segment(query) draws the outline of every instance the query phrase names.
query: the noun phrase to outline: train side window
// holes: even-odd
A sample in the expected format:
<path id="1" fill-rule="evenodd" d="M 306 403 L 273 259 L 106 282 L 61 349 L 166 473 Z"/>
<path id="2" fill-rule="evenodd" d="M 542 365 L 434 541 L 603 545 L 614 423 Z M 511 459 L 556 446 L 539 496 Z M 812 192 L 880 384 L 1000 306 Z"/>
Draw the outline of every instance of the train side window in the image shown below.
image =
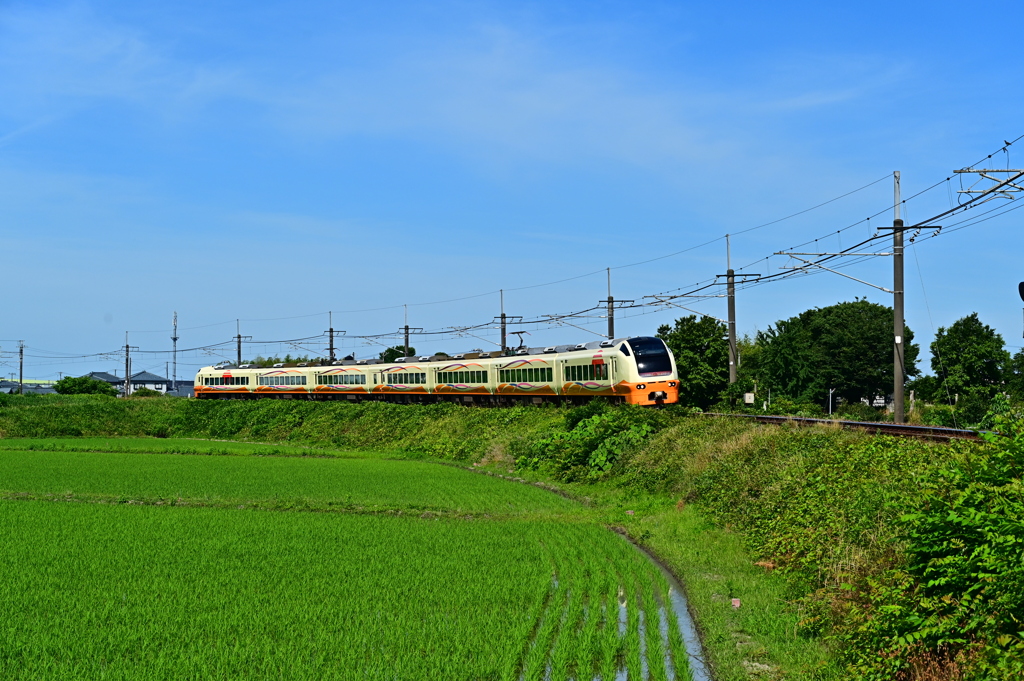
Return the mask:
<path id="1" fill-rule="evenodd" d="M 624 355 L 628 356 L 632 356 L 631 355 L 629 348 L 625 345 L 627 344 L 623 344 L 620 346 L 620 350 Z"/>

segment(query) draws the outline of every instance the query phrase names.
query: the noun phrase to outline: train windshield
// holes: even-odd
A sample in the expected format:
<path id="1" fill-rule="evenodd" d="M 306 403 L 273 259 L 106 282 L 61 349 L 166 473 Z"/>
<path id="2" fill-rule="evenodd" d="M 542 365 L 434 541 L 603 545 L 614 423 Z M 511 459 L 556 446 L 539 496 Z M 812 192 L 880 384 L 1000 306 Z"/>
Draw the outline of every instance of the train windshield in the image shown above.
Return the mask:
<path id="1" fill-rule="evenodd" d="M 650 337 L 631 338 L 627 341 L 635 355 L 640 376 L 670 375 L 672 368 L 671 359 L 667 348 L 661 339 Z"/>

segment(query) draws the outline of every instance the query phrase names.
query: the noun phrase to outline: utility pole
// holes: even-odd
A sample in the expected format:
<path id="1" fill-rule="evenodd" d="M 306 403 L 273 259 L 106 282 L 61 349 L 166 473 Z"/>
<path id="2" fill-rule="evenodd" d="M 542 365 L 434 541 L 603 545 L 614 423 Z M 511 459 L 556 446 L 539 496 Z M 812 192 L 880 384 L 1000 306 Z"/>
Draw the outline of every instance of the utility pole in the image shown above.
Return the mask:
<path id="1" fill-rule="evenodd" d="M 727 285 L 728 307 L 728 331 L 729 353 L 729 384 L 737 382 L 737 368 L 738 358 L 736 334 L 735 285 L 735 273 L 731 266 L 731 251 L 730 238 L 727 233 L 726 237 L 727 253 Z"/>
<path id="2" fill-rule="evenodd" d="M 504 299 L 503 290 L 500 290 L 500 316 L 496 318 L 500 321 L 500 338 L 501 356 L 507 355 L 509 349 L 507 342 L 507 326 L 510 322 L 515 323 L 515 320 L 522 320 L 522 316 L 514 315 L 507 315 L 504 308 Z"/>
<path id="3" fill-rule="evenodd" d="M 729 384 L 737 382 L 738 360 L 738 353 L 736 329 L 735 286 L 736 277 L 758 277 L 762 275 L 753 273 L 737 275 L 731 267 L 731 252 L 730 235 L 726 234 L 727 258 L 727 267 L 726 276 L 728 307 L 727 322 L 729 353 Z"/>
<path id="4" fill-rule="evenodd" d="M 336 333 L 344 334 L 346 331 L 336 331 L 333 327 L 333 319 L 332 312 L 329 312 L 329 329 L 326 331 L 329 335 L 329 356 L 332 363 L 336 358 L 336 348 L 334 344 L 334 337 Z"/>
<path id="5" fill-rule="evenodd" d="M 408 357 L 411 355 L 410 348 L 410 333 L 422 332 L 424 328 L 418 327 L 409 327 L 408 322 L 407 305 L 402 305 L 405 309 L 405 317 L 404 319 L 405 323 L 401 330 L 404 336 L 404 357 Z"/>
<path id="6" fill-rule="evenodd" d="M 900 171 L 894 171 L 893 271 L 894 271 L 893 295 L 894 325 L 894 387 L 893 392 L 894 414 L 894 424 L 901 424 L 905 422 L 904 384 L 904 335 L 905 331 L 904 306 L 904 254 L 903 223 L 900 210 L 901 202 Z"/>
<path id="7" fill-rule="evenodd" d="M 176 391 L 176 374 L 177 370 L 176 353 L 176 345 L 179 338 L 177 332 L 177 313 L 175 310 L 173 317 L 173 334 L 171 338 L 173 350 L 172 351 L 173 364 L 172 387 L 172 391 Z"/>
<path id="8" fill-rule="evenodd" d="M 900 171 L 894 171 L 894 221 L 892 227 L 878 227 L 879 230 L 893 229 L 893 252 L 864 253 L 847 250 L 834 253 L 821 253 L 777 252 L 776 255 L 787 255 L 805 264 L 795 267 L 783 267 L 783 269 L 806 269 L 813 267 L 836 274 L 893 295 L 894 370 L 893 391 L 893 406 L 894 422 L 900 424 L 905 422 L 904 384 L 905 376 L 904 360 L 905 330 L 904 307 L 905 303 L 904 270 L 904 224 L 900 216 L 901 197 L 900 184 Z M 879 286 L 828 267 L 818 262 L 807 260 L 806 255 L 826 259 L 837 257 L 857 257 L 888 256 L 893 255 L 893 289 Z M 916 231 L 927 229 L 941 229 L 941 226 L 917 224 L 911 227 Z M 1006 182 L 984 192 L 990 193 L 1006 184 Z M 958 209 L 953 209 L 935 217 L 947 215 Z"/>
<path id="9" fill-rule="evenodd" d="M 124 346 L 125 352 L 125 371 L 124 396 L 127 397 L 131 395 L 131 372 L 130 349 L 139 349 L 134 346 L 130 346 L 128 340 L 128 333 L 126 330 L 126 345 Z"/>
<path id="10" fill-rule="evenodd" d="M 607 305 L 607 319 L 608 327 L 607 336 L 609 340 L 615 339 L 614 316 L 614 305 L 615 301 L 612 295 L 611 288 L 610 268 L 606 268 L 607 274 L 607 280 L 608 294 L 605 300 L 597 301 Z M 632 300 L 619 300 L 619 304 L 635 302 Z"/>
<path id="11" fill-rule="evenodd" d="M 24 385 L 23 367 L 24 363 L 24 341 L 19 341 L 19 395 L 23 395 Z"/>
<path id="12" fill-rule="evenodd" d="M 607 307 L 608 335 L 609 340 L 614 339 L 614 301 L 611 290 L 610 268 L 607 268 L 607 282 L 608 286 Z"/>
<path id="13" fill-rule="evenodd" d="M 236 366 L 241 366 L 242 362 L 242 343 L 243 339 L 251 339 L 251 336 L 242 336 L 240 333 L 240 320 L 236 319 L 236 339 L 237 347 L 236 345 L 237 361 Z"/>
<path id="14" fill-rule="evenodd" d="M 332 362 L 336 359 L 335 355 L 334 338 L 333 319 L 332 312 L 329 311 L 329 357 Z"/>
<path id="15" fill-rule="evenodd" d="M 893 235 L 893 307 L 894 317 L 893 324 L 894 342 L 893 359 L 894 371 L 893 394 L 893 409 L 894 423 L 899 424 L 905 423 L 905 296 L 904 273 L 904 223 L 901 217 L 901 171 L 894 171 L 894 210 Z M 922 225 L 915 225 L 914 229 L 940 229 L 940 226 Z"/>

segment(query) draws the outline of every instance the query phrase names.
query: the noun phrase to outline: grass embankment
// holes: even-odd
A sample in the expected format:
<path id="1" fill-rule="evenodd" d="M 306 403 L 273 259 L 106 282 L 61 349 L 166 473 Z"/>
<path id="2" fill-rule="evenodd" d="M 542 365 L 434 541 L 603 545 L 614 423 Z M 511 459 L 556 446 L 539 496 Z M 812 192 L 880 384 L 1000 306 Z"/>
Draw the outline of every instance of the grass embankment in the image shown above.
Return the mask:
<path id="1" fill-rule="evenodd" d="M 996 473 L 978 477 L 999 448 L 975 444 L 928 444 L 821 428 L 798 430 L 727 420 L 688 418 L 676 411 L 587 408 L 468 409 L 448 406 L 341 405 L 279 402 L 211 403 L 177 400 L 27 400 L 0 401 L 0 436 L 22 436 L 122 434 L 250 439 L 312 447 L 330 444 L 384 450 L 404 449 L 536 480 L 553 481 L 575 496 L 588 499 L 604 524 L 626 529 L 633 538 L 654 551 L 685 583 L 718 678 L 927 678 L 1015 678 L 1024 647 L 1013 626 L 1020 611 L 1009 587 L 1000 593 L 984 584 L 1015 584 L 1021 579 L 1012 566 L 1024 543 L 1017 490 L 1024 456 L 1012 455 Z M 986 499 L 999 499 L 999 508 L 983 508 Z"/>
<path id="2" fill-rule="evenodd" d="M 559 410 L 524 407 L 504 409 L 466 409 L 449 405 L 412 406 L 375 403 L 356 404 L 266 400 L 250 401 L 219 401 L 151 398 L 123 400 L 85 396 L 0 396 L 0 438 L 147 436 L 162 438 L 240 439 L 261 442 L 305 444 L 350 449 L 417 452 L 443 459 L 469 461 L 496 447 L 500 448 L 525 433 L 542 431 L 562 421 Z"/>

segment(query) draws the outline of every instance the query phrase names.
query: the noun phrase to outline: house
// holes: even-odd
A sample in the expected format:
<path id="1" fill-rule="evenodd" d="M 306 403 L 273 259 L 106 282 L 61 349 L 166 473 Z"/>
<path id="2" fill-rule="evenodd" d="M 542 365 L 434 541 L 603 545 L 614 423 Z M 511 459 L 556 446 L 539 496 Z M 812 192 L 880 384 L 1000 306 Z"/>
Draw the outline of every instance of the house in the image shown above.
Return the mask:
<path id="1" fill-rule="evenodd" d="M 146 371 L 141 371 L 131 375 L 130 381 L 132 391 L 143 388 L 165 393 L 170 389 L 171 381 L 168 379 Z"/>
<path id="2" fill-rule="evenodd" d="M 167 393 L 170 389 L 171 383 L 169 379 L 160 376 L 147 371 L 142 371 L 132 374 L 130 380 L 132 392 L 140 388 L 145 388 L 163 393 Z M 123 392 L 125 379 L 114 374 L 100 371 L 96 372 L 91 372 L 88 376 L 94 379 L 102 381 L 114 386 L 121 392 Z M 179 381 L 179 386 L 184 382 Z"/>

